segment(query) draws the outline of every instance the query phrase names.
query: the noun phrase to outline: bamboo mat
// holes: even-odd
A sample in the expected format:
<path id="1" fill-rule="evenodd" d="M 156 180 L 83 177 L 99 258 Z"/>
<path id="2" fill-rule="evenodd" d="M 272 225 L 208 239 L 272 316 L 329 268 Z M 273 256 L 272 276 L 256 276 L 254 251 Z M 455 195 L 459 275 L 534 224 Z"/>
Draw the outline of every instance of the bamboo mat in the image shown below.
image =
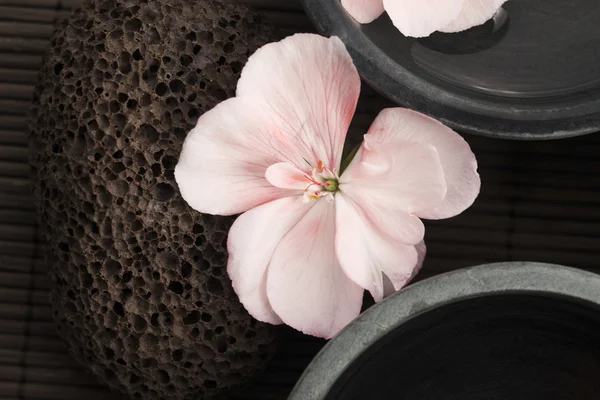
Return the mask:
<path id="1" fill-rule="evenodd" d="M 120 399 L 118 395 L 110 394 L 69 357 L 55 331 L 48 299 L 48 281 L 41 251 L 42 246 L 28 180 L 26 114 L 39 66 L 51 33 L 53 19 L 65 13 L 80 0 L 0 0 L 0 400 L 26 399 L 31 400 L 98 400 L 107 398 Z M 427 239 L 429 254 L 419 279 L 458 268 L 492 261 L 525 260 L 558 263 L 600 272 L 600 135 L 590 135 L 580 138 L 546 142 L 508 142 L 469 136 L 468 140 L 478 157 L 483 184 L 481 196 L 470 210 L 457 218 L 428 224 Z M 322 345 L 322 341 L 303 336 L 281 327 L 282 345 L 267 372 L 250 387 L 240 391 L 238 399 L 284 399 L 303 370 Z M 263 10 L 283 36 L 299 31 L 313 31 L 303 13 L 298 0 L 241 0 Z M 351 134 L 363 134 L 377 111 L 391 104 L 365 87 Z"/>

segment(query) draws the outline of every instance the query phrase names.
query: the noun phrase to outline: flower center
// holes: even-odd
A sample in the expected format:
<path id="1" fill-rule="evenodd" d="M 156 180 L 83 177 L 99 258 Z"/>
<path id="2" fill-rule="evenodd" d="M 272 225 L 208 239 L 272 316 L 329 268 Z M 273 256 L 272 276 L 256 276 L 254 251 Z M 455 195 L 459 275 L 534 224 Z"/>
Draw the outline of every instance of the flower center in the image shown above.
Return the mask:
<path id="1" fill-rule="evenodd" d="M 336 179 L 329 179 L 331 180 L 327 180 L 324 185 L 324 189 L 330 192 L 335 192 L 338 190 L 339 184 L 338 180 Z"/>
<path id="2" fill-rule="evenodd" d="M 333 201 L 335 192 L 337 192 L 339 188 L 339 177 L 335 169 L 331 170 L 323 165 L 322 161 L 319 161 L 317 165 L 313 170 L 311 174 L 306 174 L 305 177 L 308 181 L 308 185 L 305 190 L 303 198 L 304 202 L 307 203 L 312 200 L 317 200 L 322 197 L 326 197 L 328 201 Z"/>

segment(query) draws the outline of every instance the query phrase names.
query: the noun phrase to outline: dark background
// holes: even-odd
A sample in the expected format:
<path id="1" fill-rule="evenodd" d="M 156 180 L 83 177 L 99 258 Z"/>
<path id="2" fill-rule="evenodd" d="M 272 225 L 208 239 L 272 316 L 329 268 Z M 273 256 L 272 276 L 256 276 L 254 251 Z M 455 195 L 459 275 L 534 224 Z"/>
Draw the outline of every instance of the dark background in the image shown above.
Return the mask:
<path id="1" fill-rule="evenodd" d="M 0 400 L 26 399 L 31 400 L 103 400 L 109 397 L 119 400 L 119 396 L 108 393 L 70 359 L 56 334 L 48 301 L 48 283 L 41 249 L 43 245 L 38 230 L 29 180 L 26 114 L 39 67 L 51 33 L 53 19 L 68 12 L 79 0 L 0 0 Z M 450 220 L 428 223 L 426 237 L 429 253 L 419 279 L 458 268 L 495 261 L 518 260 L 557 263 L 589 270 L 599 270 L 600 237 L 600 136 L 596 135 L 557 141 L 535 142 L 509 142 L 470 136 L 466 136 L 478 158 L 482 180 L 482 193 L 474 206 L 462 215 Z M 300 374 L 322 345 L 322 341 L 301 335 L 286 328 L 279 328 L 282 338 L 280 349 L 265 375 L 239 395 L 239 399 L 285 399 Z M 302 11 L 299 0 L 240 0 L 261 9 L 283 37 L 295 32 L 313 31 Z M 363 135 L 379 110 L 391 104 L 365 86 L 351 134 Z"/>

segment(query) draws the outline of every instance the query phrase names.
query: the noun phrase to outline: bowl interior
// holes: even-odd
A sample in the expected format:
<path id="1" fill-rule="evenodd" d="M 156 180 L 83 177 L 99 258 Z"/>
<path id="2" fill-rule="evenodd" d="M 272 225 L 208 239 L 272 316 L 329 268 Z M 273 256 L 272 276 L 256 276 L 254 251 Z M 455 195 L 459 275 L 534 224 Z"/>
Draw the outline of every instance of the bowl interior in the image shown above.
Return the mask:
<path id="1" fill-rule="evenodd" d="M 471 91 L 473 96 L 489 95 L 507 101 L 537 101 L 572 97 L 576 102 L 575 96 L 586 97 L 600 88 L 600 31 L 597 27 L 600 4 L 597 0 L 518 0 L 507 2 L 494 19 L 483 25 L 464 32 L 453 34 L 436 33 L 429 38 L 418 40 L 404 37 L 396 30 L 387 16 L 364 27 L 364 32 L 372 42 L 397 63 L 410 69 L 415 73 L 439 85 L 455 85 L 451 90 Z M 393 36 L 398 40 L 389 40 Z"/>
<path id="2" fill-rule="evenodd" d="M 516 294 L 485 296 L 442 306 L 414 317 L 373 345 L 349 366 L 327 395 L 326 400 L 391 399 L 414 400 L 501 400 L 561 399 L 597 400 L 600 388 L 600 310 L 593 305 L 565 297 Z"/>
<path id="3" fill-rule="evenodd" d="M 342 37 L 365 81 L 395 102 L 428 114 L 459 131 L 495 137 L 526 140 L 561 138 L 597 132 L 600 125 L 600 31 L 597 17 L 600 13 L 600 2 L 596 0 L 508 0 L 493 19 L 482 25 L 463 32 L 450 34 L 436 33 L 425 39 L 406 38 L 398 31 L 386 13 L 370 24 L 360 25 L 345 11 L 340 0 L 303 0 L 309 15 L 321 33 Z"/>

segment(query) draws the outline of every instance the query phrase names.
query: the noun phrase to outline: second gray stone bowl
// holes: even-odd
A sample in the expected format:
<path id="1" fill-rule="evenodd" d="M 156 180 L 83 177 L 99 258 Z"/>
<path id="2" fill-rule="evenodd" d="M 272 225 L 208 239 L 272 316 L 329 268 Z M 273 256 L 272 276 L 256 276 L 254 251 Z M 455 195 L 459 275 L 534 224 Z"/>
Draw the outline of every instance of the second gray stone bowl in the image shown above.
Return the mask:
<path id="1" fill-rule="evenodd" d="M 598 376 L 600 369 L 600 276 L 567 267 L 533 263 L 501 263 L 481 266 L 435 277 L 410 286 L 370 309 L 353 322 L 321 351 L 309 366 L 295 388 L 289 400 L 362 400 L 366 399 L 439 400 L 529 400 L 533 399 L 560 400 L 568 399 L 597 400 L 600 387 Z"/>
<path id="2" fill-rule="evenodd" d="M 486 24 L 461 33 L 449 34 L 435 33 L 428 38 L 419 40 L 402 36 L 385 14 L 371 24 L 360 25 L 345 12 L 339 0 L 303 0 L 308 13 L 321 33 L 339 36 L 348 47 L 363 78 L 375 88 L 393 101 L 428 114 L 460 131 L 494 137 L 525 140 L 564 138 L 598 131 L 600 124 L 600 31 L 597 27 L 600 4 L 597 0 L 519 0 L 506 2 L 502 12 Z"/>

